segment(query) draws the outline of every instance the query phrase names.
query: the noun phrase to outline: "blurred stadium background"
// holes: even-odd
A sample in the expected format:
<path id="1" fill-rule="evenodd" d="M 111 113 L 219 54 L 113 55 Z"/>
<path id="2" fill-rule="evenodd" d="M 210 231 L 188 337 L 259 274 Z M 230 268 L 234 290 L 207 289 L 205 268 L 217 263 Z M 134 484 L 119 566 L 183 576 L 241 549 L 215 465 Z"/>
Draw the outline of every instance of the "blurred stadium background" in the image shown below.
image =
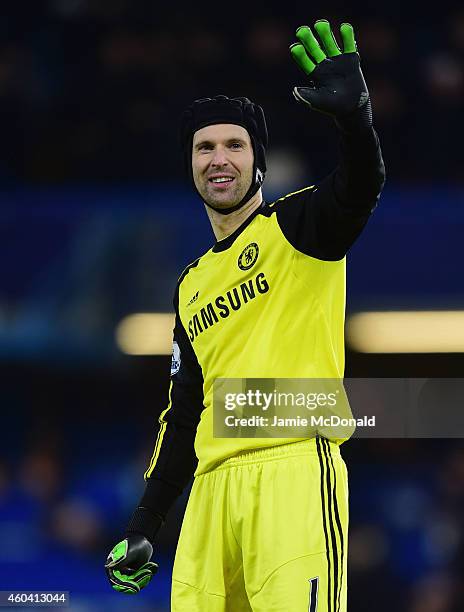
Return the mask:
<path id="1" fill-rule="evenodd" d="M 440 313 L 412 327 L 410 319 L 370 320 L 370 327 L 352 327 L 347 354 L 347 377 L 460 377 L 464 374 L 462 243 L 464 232 L 464 121 L 464 12 L 459 4 L 365 3 L 318 2 L 305 6 L 276 3 L 237 5 L 177 4 L 122 0 L 3 1 L 0 22 L 0 360 L 2 428 L 0 463 L 0 589 L 70 590 L 73 610 L 168 610 L 171 566 L 186 496 L 173 509 L 156 552 L 162 570 L 149 588 L 131 600 L 112 592 L 103 572 L 104 557 L 120 535 L 143 489 L 143 472 L 151 454 L 158 413 L 165 407 L 169 368 L 170 318 L 126 319 L 136 313 L 170 313 L 174 284 L 184 266 L 210 247 L 213 237 L 201 205 L 184 179 L 176 140 L 177 116 L 192 99 L 215 94 L 246 95 L 264 106 L 271 138 L 265 194 L 268 200 L 312 183 L 328 173 L 336 162 L 336 134 L 329 121 L 294 104 L 290 88 L 303 80 L 286 52 L 296 26 L 322 17 L 354 23 L 387 167 L 388 181 L 378 209 L 349 256 L 348 316 L 359 312 L 428 311 Z M 464 608 L 464 447 L 458 431 L 456 439 L 353 440 L 342 449 L 351 472 L 350 612 L 462 612 Z M 141 346 L 139 332 L 156 344 Z"/>

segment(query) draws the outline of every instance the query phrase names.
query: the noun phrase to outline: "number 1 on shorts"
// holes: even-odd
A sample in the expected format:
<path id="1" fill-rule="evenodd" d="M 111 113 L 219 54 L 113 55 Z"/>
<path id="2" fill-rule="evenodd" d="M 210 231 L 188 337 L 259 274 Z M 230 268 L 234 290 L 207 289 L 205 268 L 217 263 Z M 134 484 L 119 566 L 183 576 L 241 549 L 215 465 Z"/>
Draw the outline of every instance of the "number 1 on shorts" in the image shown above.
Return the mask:
<path id="1" fill-rule="evenodd" d="M 309 579 L 310 585 L 310 598 L 309 603 L 308 612 L 317 612 L 317 603 L 318 589 L 319 577 Z"/>

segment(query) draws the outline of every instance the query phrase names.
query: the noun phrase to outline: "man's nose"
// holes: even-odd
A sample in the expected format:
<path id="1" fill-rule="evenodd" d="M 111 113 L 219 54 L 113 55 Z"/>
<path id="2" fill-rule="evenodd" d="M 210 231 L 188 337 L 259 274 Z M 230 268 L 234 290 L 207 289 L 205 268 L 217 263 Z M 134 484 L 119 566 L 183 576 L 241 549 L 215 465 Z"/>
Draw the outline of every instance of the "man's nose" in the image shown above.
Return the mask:
<path id="1" fill-rule="evenodd" d="M 226 151 L 224 147 L 218 146 L 214 149 L 214 152 L 212 160 L 212 164 L 215 166 L 222 166 L 227 165 L 228 161 L 226 155 Z"/>

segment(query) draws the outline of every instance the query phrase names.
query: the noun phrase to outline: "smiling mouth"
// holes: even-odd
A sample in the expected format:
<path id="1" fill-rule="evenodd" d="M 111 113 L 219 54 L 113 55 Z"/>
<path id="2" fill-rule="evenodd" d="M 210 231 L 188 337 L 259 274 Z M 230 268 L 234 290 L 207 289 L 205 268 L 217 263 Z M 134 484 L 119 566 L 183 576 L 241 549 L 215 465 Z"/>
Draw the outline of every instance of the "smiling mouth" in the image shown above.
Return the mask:
<path id="1" fill-rule="evenodd" d="M 214 177 L 208 179 L 211 183 L 215 185 L 220 185 L 229 184 L 234 181 L 234 177 Z"/>
<path id="2" fill-rule="evenodd" d="M 234 177 L 231 177 L 226 180 L 209 179 L 209 183 L 212 185 L 214 192 L 218 193 L 220 192 L 224 192 L 228 191 L 235 179 Z"/>

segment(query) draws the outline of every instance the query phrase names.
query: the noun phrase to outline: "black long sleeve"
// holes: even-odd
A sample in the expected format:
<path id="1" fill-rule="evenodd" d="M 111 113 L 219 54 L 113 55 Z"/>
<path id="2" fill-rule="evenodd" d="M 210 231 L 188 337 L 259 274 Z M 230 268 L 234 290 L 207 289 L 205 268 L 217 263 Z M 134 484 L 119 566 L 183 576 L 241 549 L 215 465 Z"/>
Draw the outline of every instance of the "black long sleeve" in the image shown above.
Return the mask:
<path id="1" fill-rule="evenodd" d="M 375 208 L 385 181 L 385 169 L 378 137 L 373 127 L 359 129 L 348 133 L 340 130 L 339 163 L 335 170 L 314 187 L 293 194 L 276 202 L 278 222 L 285 236 L 294 247 L 306 254 L 322 260 L 334 261 L 343 258 L 364 227 L 371 213 Z"/>
<path id="2" fill-rule="evenodd" d="M 194 448 L 194 444 L 197 427 L 203 407 L 203 378 L 202 371 L 179 316 L 178 302 L 181 277 L 176 288 L 174 303 L 176 316 L 173 337 L 173 356 L 171 370 L 171 383 L 168 409 L 163 412 L 159 419 L 160 426 L 151 463 L 146 473 L 146 488 L 126 532 L 137 531 L 152 540 L 160 525 L 160 521 L 152 521 L 153 515 L 164 521 L 167 513 L 192 478 L 198 462 Z"/>

